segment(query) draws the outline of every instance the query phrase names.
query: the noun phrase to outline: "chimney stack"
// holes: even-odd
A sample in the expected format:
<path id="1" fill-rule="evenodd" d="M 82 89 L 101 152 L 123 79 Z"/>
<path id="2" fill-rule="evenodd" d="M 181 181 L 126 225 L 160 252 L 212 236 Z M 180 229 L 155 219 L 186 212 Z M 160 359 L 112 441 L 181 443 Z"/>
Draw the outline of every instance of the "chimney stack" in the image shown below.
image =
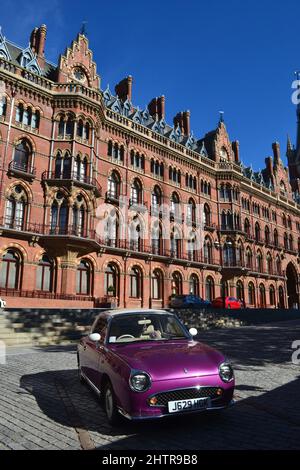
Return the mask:
<path id="1" fill-rule="evenodd" d="M 38 29 L 39 28 L 35 27 L 32 32 L 30 38 L 30 46 L 33 52 L 36 53 L 37 49 L 37 37 Z"/>
<path id="2" fill-rule="evenodd" d="M 233 141 L 232 144 L 232 149 L 234 154 L 235 162 L 239 162 L 240 161 L 239 148 L 239 141 Z"/>
<path id="3" fill-rule="evenodd" d="M 272 145 L 273 152 L 274 158 L 274 163 L 275 165 L 279 164 L 280 160 L 280 146 L 278 142 L 274 142 Z"/>
<path id="4" fill-rule="evenodd" d="M 133 78 L 129 74 L 129 76 L 120 81 L 115 87 L 115 91 L 121 101 L 125 102 L 127 98 L 131 103 L 132 97 L 132 84 Z"/>
<path id="5" fill-rule="evenodd" d="M 151 101 L 148 105 L 148 109 L 151 116 L 156 120 L 160 120 L 165 118 L 165 97 L 163 94 L 162 96 L 154 98 Z"/>
<path id="6" fill-rule="evenodd" d="M 37 37 L 38 38 L 37 49 L 37 55 L 42 58 L 44 58 L 45 44 L 46 40 L 47 28 L 45 24 L 44 24 L 39 27 Z"/>
<path id="7" fill-rule="evenodd" d="M 265 157 L 265 162 L 267 171 L 269 176 L 273 175 L 273 161 L 272 157 L 267 157 L 266 159 Z"/>
<path id="8" fill-rule="evenodd" d="M 173 120 L 175 128 L 178 124 L 181 131 L 185 136 L 189 136 L 190 134 L 190 111 L 188 110 L 186 111 L 177 113 Z"/>

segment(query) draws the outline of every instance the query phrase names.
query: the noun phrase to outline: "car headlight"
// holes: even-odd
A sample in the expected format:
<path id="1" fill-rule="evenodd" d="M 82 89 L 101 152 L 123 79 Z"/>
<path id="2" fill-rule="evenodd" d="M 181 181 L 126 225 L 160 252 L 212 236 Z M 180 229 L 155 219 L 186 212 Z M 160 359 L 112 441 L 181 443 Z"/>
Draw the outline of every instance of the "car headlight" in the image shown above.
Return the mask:
<path id="1" fill-rule="evenodd" d="M 141 371 L 132 371 L 130 376 L 129 383 L 130 387 L 133 391 L 140 392 L 144 392 L 148 390 L 151 386 L 151 379 L 149 375 L 145 372 Z"/>
<path id="2" fill-rule="evenodd" d="M 219 367 L 219 373 L 220 377 L 223 381 L 227 383 L 233 380 L 234 378 L 234 374 L 232 366 L 227 362 L 223 362 Z"/>

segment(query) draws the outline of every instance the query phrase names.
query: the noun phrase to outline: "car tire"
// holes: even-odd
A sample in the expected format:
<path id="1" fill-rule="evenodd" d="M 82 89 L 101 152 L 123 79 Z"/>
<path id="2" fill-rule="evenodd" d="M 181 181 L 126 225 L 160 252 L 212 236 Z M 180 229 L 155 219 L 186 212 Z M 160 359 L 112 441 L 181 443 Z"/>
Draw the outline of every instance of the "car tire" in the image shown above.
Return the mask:
<path id="1" fill-rule="evenodd" d="M 110 382 L 107 382 L 104 388 L 103 403 L 108 422 L 112 425 L 116 424 L 119 420 L 119 414 L 117 409 L 115 395 L 112 386 Z"/>

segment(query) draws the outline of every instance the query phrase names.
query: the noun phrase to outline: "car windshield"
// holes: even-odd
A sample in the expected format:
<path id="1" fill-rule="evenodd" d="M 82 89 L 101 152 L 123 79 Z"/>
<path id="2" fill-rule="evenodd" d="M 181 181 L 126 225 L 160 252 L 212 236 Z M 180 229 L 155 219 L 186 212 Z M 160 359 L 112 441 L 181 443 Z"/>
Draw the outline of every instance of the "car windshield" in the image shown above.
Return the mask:
<path id="1" fill-rule="evenodd" d="M 150 313 L 148 314 L 116 315 L 111 321 L 109 332 L 108 341 L 110 343 L 126 343 L 140 341 L 157 341 L 173 339 L 185 339 L 189 337 L 176 317 L 166 314 L 154 314 Z"/>

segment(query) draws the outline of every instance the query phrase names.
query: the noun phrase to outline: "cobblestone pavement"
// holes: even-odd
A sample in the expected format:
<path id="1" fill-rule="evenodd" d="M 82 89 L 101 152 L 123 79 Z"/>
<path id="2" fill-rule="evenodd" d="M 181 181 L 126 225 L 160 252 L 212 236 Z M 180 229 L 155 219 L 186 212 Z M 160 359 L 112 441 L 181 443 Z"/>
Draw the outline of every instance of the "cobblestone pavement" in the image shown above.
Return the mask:
<path id="1" fill-rule="evenodd" d="M 7 365 L 0 365 L 0 450 L 9 449 L 69 449 L 94 448 L 110 450 L 117 449 L 152 449 L 156 450 L 209 449 L 300 449 L 300 365 L 293 365 L 291 361 L 292 350 L 291 345 L 294 340 L 300 340 L 300 321 L 293 321 L 273 325 L 201 332 L 201 339 L 225 352 L 235 365 L 237 386 L 236 391 L 237 404 L 218 416 L 202 414 L 141 423 L 122 422 L 118 427 L 114 428 L 107 424 L 103 411 L 97 399 L 88 387 L 78 382 L 76 368 L 76 352 L 74 346 L 57 346 L 42 348 L 28 348 L 8 349 Z"/>

